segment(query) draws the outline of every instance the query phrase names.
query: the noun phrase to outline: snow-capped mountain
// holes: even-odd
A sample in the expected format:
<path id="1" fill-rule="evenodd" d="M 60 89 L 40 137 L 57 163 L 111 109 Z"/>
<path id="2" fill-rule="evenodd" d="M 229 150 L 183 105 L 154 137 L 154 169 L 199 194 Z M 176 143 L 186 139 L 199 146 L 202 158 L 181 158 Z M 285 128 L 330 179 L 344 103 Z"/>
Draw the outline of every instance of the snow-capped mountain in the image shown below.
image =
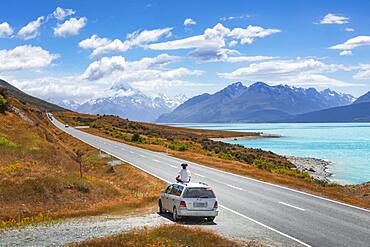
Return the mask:
<path id="1" fill-rule="evenodd" d="M 140 121 L 151 122 L 158 118 L 162 114 L 169 112 L 187 99 L 183 94 L 175 97 L 169 97 L 163 94 L 155 97 L 145 95 L 145 94 L 138 90 L 133 88 L 126 84 L 114 85 L 105 95 L 109 95 L 109 96 L 91 99 L 75 108 L 73 110 L 83 113 L 98 114 L 104 114 L 117 115 L 123 118 L 127 118 L 131 120 Z"/>
<path id="2" fill-rule="evenodd" d="M 313 88 L 301 88 L 282 85 L 270 86 L 262 82 L 257 82 L 248 87 L 243 85 L 240 81 L 228 86 L 212 95 L 208 94 L 203 94 L 192 98 L 180 105 L 172 112 L 168 114 L 164 114 L 158 118 L 157 122 L 256 122 L 278 121 L 287 118 L 288 116 L 340 106 L 351 104 L 354 100 L 353 96 L 346 94 L 340 94 L 329 89 L 318 91 Z"/>

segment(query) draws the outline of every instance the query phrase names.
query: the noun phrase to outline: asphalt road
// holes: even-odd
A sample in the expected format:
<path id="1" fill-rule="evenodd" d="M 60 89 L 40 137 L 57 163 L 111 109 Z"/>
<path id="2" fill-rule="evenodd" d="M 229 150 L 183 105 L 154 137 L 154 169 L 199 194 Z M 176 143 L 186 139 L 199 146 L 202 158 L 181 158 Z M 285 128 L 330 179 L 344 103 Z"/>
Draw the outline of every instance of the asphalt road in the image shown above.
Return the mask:
<path id="1" fill-rule="evenodd" d="M 285 239 L 282 245 L 297 246 L 363 246 L 370 247 L 370 211 L 288 188 L 225 172 L 173 157 L 163 153 L 154 152 L 139 148 L 86 133 L 71 127 L 67 128 L 61 123 L 54 119 L 52 122 L 60 129 L 80 140 L 113 156 L 139 168 L 154 176 L 167 182 L 174 181 L 182 162 L 187 162 L 192 173 L 193 182 L 201 181 L 213 186 L 222 210 L 227 212 L 228 218 L 236 222 L 244 221 L 246 226 L 252 223 L 257 226 L 263 228 L 275 236 Z M 230 226 L 228 231 L 243 231 L 240 225 L 236 227 Z M 220 224 L 216 219 L 216 224 Z"/>

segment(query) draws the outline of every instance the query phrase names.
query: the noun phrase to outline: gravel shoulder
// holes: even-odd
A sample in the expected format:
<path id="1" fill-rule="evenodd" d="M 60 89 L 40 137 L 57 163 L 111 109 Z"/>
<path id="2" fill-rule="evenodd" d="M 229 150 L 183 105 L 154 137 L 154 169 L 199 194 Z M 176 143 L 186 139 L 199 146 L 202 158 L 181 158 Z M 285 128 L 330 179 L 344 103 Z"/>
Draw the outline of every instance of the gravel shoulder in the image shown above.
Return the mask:
<path id="1" fill-rule="evenodd" d="M 97 238 L 141 228 L 157 226 L 163 224 L 169 224 L 173 222 L 157 214 L 154 213 L 142 216 L 129 216 L 125 217 L 119 216 L 98 216 L 75 219 L 68 219 L 58 223 L 45 225 L 31 226 L 17 230 L 17 229 L 0 232 L 0 246 L 61 246 L 70 243 L 83 241 L 92 238 Z"/>

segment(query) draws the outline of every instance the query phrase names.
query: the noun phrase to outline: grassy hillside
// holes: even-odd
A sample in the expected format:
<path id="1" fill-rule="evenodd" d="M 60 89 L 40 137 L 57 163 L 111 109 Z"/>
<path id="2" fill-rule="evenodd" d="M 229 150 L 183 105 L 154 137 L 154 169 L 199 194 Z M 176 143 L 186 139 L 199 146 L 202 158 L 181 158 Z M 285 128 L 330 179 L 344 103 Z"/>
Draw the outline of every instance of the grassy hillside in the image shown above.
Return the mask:
<path id="1" fill-rule="evenodd" d="M 140 147 L 156 151 L 167 152 L 174 156 L 234 173 L 251 177 L 265 181 L 274 183 L 284 185 L 349 203 L 370 208 L 370 183 L 366 183 L 361 185 L 352 185 L 344 186 L 332 183 L 325 183 L 317 181 L 311 178 L 308 173 L 295 170 L 295 166 L 284 157 L 270 152 L 259 149 L 245 148 L 239 145 L 235 145 L 227 144 L 210 140 L 209 137 L 221 137 L 240 136 L 241 133 L 228 132 L 222 131 L 207 131 L 170 127 L 167 126 L 133 122 L 113 116 L 100 116 L 67 112 L 62 112 L 54 114 L 62 121 L 74 125 L 89 125 L 90 129 L 84 129 L 84 131 L 97 135 Z M 254 135 L 248 132 L 247 135 Z"/>
<path id="2" fill-rule="evenodd" d="M 100 156 L 98 151 L 60 131 L 52 126 L 46 119 L 45 115 L 38 107 L 25 104 L 8 95 L 7 111 L 0 116 L 0 228 L 30 223 L 63 217 L 100 214 L 107 212 L 113 212 L 133 213 L 134 209 L 147 208 L 153 208 L 156 204 L 159 192 L 164 186 L 162 182 L 128 165 L 123 165 L 112 168 L 107 163 L 113 158 Z M 83 177 L 80 177 L 79 164 L 76 153 L 82 153 Z"/>
<path id="3" fill-rule="evenodd" d="M 67 110 L 63 108 L 58 106 L 29 95 L 23 92 L 5 81 L 0 79 L 0 91 L 5 91 L 8 96 L 11 97 L 18 99 L 19 101 L 25 105 L 27 105 L 30 107 L 36 107 L 40 110 L 43 111 L 48 111 L 52 112 L 57 111 L 67 111 Z"/>

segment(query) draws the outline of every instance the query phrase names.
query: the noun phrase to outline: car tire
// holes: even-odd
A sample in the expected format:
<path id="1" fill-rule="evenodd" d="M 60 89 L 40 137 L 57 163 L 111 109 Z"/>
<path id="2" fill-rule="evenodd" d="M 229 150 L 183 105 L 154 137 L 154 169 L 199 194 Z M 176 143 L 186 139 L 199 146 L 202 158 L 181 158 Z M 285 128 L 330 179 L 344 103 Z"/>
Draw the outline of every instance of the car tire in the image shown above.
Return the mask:
<path id="1" fill-rule="evenodd" d="M 173 210 L 173 221 L 175 222 L 179 221 L 180 217 L 178 215 L 176 207 L 174 207 Z"/>
<path id="2" fill-rule="evenodd" d="M 158 203 L 159 207 L 159 212 L 160 214 L 164 214 L 165 212 L 163 208 L 161 200 L 160 199 Z"/>
<path id="3" fill-rule="evenodd" d="M 214 222 L 215 217 L 207 217 L 207 222 Z"/>

